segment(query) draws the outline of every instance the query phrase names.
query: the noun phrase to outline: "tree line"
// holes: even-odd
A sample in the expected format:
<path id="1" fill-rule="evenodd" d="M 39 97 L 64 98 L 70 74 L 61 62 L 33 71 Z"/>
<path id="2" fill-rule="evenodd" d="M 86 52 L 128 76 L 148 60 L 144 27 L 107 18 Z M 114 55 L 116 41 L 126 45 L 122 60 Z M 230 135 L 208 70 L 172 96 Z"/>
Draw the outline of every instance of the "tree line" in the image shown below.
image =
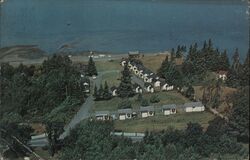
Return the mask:
<path id="1" fill-rule="evenodd" d="M 74 114 L 77 108 L 85 99 L 84 87 L 82 82 L 83 80 L 79 71 L 73 64 L 71 60 L 67 56 L 53 55 L 53 56 L 44 61 L 41 65 L 32 65 L 28 66 L 21 64 L 16 67 L 14 67 L 7 63 L 2 63 L 1 66 L 0 85 L 1 91 L 0 124 L 0 128 L 6 130 L 8 134 L 1 134 L 1 139 L 9 139 L 8 135 L 14 135 L 22 139 L 25 144 L 30 138 L 32 131 L 29 125 L 22 125 L 22 123 L 34 121 L 44 123 L 48 128 L 55 127 L 51 124 L 58 123 L 62 123 L 61 127 L 63 127 L 69 120 L 70 115 Z M 22 149 L 18 149 L 19 145 L 13 142 L 13 144 L 10 144 L 11 148 L 17 155 L 21 154 L 25 154 Z M 53 130 L 46 130 L 49 132 L 53 132 Z"/>
<path id="2" fill-rule="evenodd" d="M 95 121 L 89 122 L 89 121 L 81 123 L 77 128 L 72 131 L 69 137 L 65 140 L 63 148 L 59 154 L 60 159 L 64 160 L 73 159 L 71 160 L 84 159 L 108 159 L 123 159 L 162 160 L 166 159 L 171 160 L 198 160 L 204 158 L 230 158 L 234 157 L 235 159 L 239 158 L 243 158 L 248 155 L 248 151 L 233 137 L 227 134 L 225 124 L 226 122 L 219 118 L 215 118 L 217 119 L 210 121 L 207 130 L 204 130 L 199 123 L 188 123 L 185 130 L 178 130 L 173 128 L 169 128 L 160 132 L 150 132 L 146 131 L 144 139 L 140 142 L 133 143 L 131 140 L 123 137 L 115 137 L 110 135 L 110 132 L 114 130 L 112 122 L 101 122 Z"/>

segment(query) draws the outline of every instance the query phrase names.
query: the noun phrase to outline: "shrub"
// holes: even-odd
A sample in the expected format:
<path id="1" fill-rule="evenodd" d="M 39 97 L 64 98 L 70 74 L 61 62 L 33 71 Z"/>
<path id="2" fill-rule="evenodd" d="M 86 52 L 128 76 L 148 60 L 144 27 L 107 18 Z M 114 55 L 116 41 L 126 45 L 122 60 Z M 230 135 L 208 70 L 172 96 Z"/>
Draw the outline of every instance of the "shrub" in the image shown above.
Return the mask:
<path id="1" fill-rule="evenodd" d="M 159 99 L 158 95 L 153 95 L 152 97 L 151 95 L 150 102 L 151 103 L 159 103 L 160 101 L 160 97 Z"/>

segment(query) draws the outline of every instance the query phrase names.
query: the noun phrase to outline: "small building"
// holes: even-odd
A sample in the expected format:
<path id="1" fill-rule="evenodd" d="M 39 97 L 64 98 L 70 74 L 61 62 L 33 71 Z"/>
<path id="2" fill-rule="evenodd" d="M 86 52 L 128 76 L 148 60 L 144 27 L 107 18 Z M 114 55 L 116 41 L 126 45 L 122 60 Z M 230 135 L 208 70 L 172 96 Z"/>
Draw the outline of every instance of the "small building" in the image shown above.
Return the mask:
<path id="1" fill-rule="evenodd" d="M 161 90 L 164 91 L 169 91 L 174 89 L 174 86 L 172 85 L 167 84 L 169 83 L 161 83 Z"/>
<path id="2" fill-rule="evenodd" d="M 131 51 L 128 53 L 128 57 L 132 59 L 135 58 L 140 58 L 140 54 L 139 51 Z"/>
<path id="3" fill-rule="evenodd" d="M 201 103 L 203 102 L 189 102 L 187 103 L 186 103 L 183 105 L 185 112 L 200 112 L 205 111 L 205 106 Z"/>
<path id="4" fill-rule="evenodd" d="M 122 66 L 124 67 L 127 62 L 126 60 L 122 60 L 121 63 Z"/>
<path id="5" fill-rule="evenodd" d="M 153 79 L 153 82 L 152 80 L 154 87 L 160 87 L 161 85 L 161 81 L 158 79 Z"/>
<path id="6" fill-rule="evenodd" d="M 96 120 L 107 121 L 105 120 L 110 120 L 111 119 L 110 114 L 110 112 L 108 111 L 97 111 L 96 110 L 95 115 Z"/>
<path id="7" fill-rule="evenodd" d="M 84 76 L 81 80 L 81 84 L 82 82 L 81 86 L 83 87 L 83 91 L 86 93 L 90 93 L 90 82 L 89 78 L 85 77 Z"/>
<path id="8" fill-rule="evenodd" d="M 121 120 L 131 119 L 132 117 L 132 113 L 133 113 L 131 108 L 126 108 L 128 109 L 119 109 L 118 112 L 118 119 Z"/>
<path id="9" fill-rule="evenodd" d="M 117 96 L 117 92 L 118 88 L 114 86 L 110 88 L 112 95 L 113 96 Z"/>
<path id="10" fill-rule="evenodd" d="M 148 106 L 144 107 L 140 107 L 140 113 L 142 118 L 150 117 L 155 115 L 155 111 L 154 106 Z"/>
<path id="11" fill-rule="evenodd" d="M 150 93 L 154 93 L 154 89 L 153 85 L 149 83 L 145 83 L 145 85 L 144 86 L 146 91 Z"/>
<path id="12" fill-rule="evenodd" d="M 162 107 L 162 111 L 164 115 L 168 115 L 175 114 L 177 113 L 177 109 L 176 111 L 177 106 L 175 104 L 172 104 L 168 105 L 163 105 Z"/>
<path id="13" fill-rule="evenodd" d="M 143 91 L 140 85 L 136 84 L 134 84 L 134 87 L 133 85 L 135 93 L 142 93 Z"/>
<path id="14" fill-rule="evenodd" d="M 227 78 L 227 76 L 228 72 L 226 71 L 221 70 L 217 72 L 217 77 L 218 79 L 222 79 L 224 82 Z"/>

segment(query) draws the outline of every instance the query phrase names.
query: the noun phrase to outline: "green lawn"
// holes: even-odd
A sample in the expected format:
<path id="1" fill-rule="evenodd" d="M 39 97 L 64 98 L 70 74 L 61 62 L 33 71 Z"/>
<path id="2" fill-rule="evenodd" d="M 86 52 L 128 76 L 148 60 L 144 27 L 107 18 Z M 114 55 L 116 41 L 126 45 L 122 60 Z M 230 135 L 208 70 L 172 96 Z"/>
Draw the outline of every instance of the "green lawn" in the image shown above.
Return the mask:
<path id="1" fill-rule="evenodd" d="M 120 60 L 115 60 L 111 61 L 97 61 L 95 62 L 97 69 L 98 72 L 106 71 L 111 70 L 121 70 L 122 68 L 122 66 L 120 64 Z"/>
<path id="2" fill-rule="evenodd" d="M 171 91 L 169 92 L 160 92 L 151 94 L 147 93 L 143 95 L 143 99 L 144 98 L 149 100 L 152 95 L 158 95 L 160 99 L 160 103 L 150 104 L 156 106 L 160 106 L 164 104 L 182 104 L 186 102 L 188 102 L 190 101 L 179 93 L 175 91 Z M 94 110 L 97 111 L 109 110 L 110 111 L 115 111 L 118 109 L 118 105 L 121 101 L 122 103 L 122 99 L 118 97 L 115 97 L 110 100 L 104 101 L 96 101 L 95 103 Z M 138 102 L 137 97 L 137 95 L 129 99 L 132 104 L 132 108 L 136 109 L 140 107 L 140 102 Z"/>
<path id="3" fill-rule="evenodd" d="M 120 72 L 112 72 L 108 73 L 105 73 L 102 77 L 102 83 L 103 85 L 106 80 L 107 82 L 110 87 L 114 86 L 118 86 L 120 82 L 120 80 L 119 80 L 121 76 Z"/>
<path id="4" fill-rule="evenodd" d="M 178 113 L 174 115 L 166 116 L 162 115 L 157 115 L 153 117 L 143 118 L 139 118 L 131 120 L 127 120 L 123 121 L 116 120 L 114 124 L 116 129 L 121 130 L 127 132 L 145 132 L 146 130 L 153 131 L 159 131 L 165 129 L 169 127 L 173 127 L 177 129 L 183 129 L 185 128 L 187 123 L 190 122 L 195 122 L 200 123 L 205 129 L 208 125 L 208 121 L 212 120 L 215 116 L 208 112 L 201 112 L 199 113 Z"/>

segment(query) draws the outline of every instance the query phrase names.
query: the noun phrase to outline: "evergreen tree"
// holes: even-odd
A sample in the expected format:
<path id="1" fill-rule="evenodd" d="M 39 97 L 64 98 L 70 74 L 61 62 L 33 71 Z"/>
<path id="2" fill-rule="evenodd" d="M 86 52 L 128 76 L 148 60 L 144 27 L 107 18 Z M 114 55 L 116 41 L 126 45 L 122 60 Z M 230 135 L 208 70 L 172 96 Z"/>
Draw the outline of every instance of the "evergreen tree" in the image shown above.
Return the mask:
<path id="1" fill-rule="evenodd" d="M 240 62 L 239 51 L 238 53 L 238 49 L 237 47 L 233 56 L 233 61 L 231 70 L 232 68 L 233 72 L 234 70 L 236 74 L 239 74 L 240 66 L 241 66 Z"/>
<path id="2" fill-rule="evenodd" d="M 186 92 L 186 97 L 190 99 L 190 100 L 194 100 L 195 96 L 194 93 L 195 93 L 194 89 L 190 84 Z"/>
<path id="3" fill-rule="evenodd" d="M 250 73 L 249 69 L 250 59 L 250 50 L 249 48 L 246 58 L 242 67 L 242 69 L 240 73 L 241 75 L 240 74 L 241 82 L 241 86 L 248 86 L 249 84 Z"/>
<path id="4" fill-rule="evenodd" d="M 213 46 L 212 41 L 213 40 L 209 39 L 208 44 L 208 48 L 209 50 L 213 50 Z"/>
<path id="5" fill-rule="evenodd" d="M 168 56 L 165 57 L 167 58 L 163 61 L 161 66 L 158 70 L 158 75 L 166 80 L 166 82 L 167 82 L 172 85 L 178 86 L 182 86 L 182 76 L 181 74 L 177 69 L 174 63 L 173 62 L 169 62 L 168 60 Z"/>
<path id="6" fill-rule="evenodd" d="M 92 60 L 94 59 L 90 56 L 88 64 L 88 75 L 91 76 L 97 76 L 98 75 L 94 60 Z"/>
<path id="7" fill-rule="evenodd" d="M 103 99 L 104 92 L 103 85 L 101 83 L 99 90 L 98 91 L 99 95 L 99 99 Z"/>
<path id="8" fill-rule="evenodd" d="M 171 61 L 173 62 L 175 58 L 175 50 L 176 49 L 172 48 L 171 53 Z"/>
<path id="9" fill-rule="evenodd" d="M 96 84 L 94 87 L 94 91 L 93 96 L 96 100 L 99 99 L 99 95 L 98 90 Z"/>
<path id="10" fill-rule="evenodd" d="M 238 140 L 247 143 L 249 140 L 249 86 L 241 90 L 237 93 L 234 96 L 233 104 L 233 108 L 231 113 L 229 117 L 229 131 L 230 133 L 238 138 Z"/>
<path id="11" fill-rule="evenodd" d="M 103 95 L 103 99 L 107 100 L 110 99 L 111 99 L 111 94 L 109 90 L 109 88 L 106 80 L 105 83 Z"/>
<path id="12" fill-rule="evenodd" d="M 204 41 L 203 48 L 202 50 L 205 51 L 208 49 L 207 41 Z"/>
<path id="13" fill-rule="evenodd" d="M 137 97 L 137 101 L 139 101 L 140 102 L 143 98 L 141 93 L 139 93 Z"/>
<path id="14" fill-rule="evenodd" d="M 182 56 L 182 51 L 180 46 L 178 45 L 176 53 L 176 58 L 181 58 Z"/>
<path id="15" fill-rule="evenodd" d="M 124 69 L 122 72 L 122 75 L 120 84 L 118 88 L 118 93 L 119 97 L 125 98 L 126 97 L 132 97 L 134 95 L 133 86 L 131 81 L 131 77 L 130 72 L 128 66 L 128 64 L 125 64 Z"/>
<path id="16" fill-rule="evenodd" d="M 147 99 L 142 99 L 141 104 L 141 106 L 149 106 L 149 103 Z"/>
<path id="17" fill-rule="evenodd" d="M 233 57 L 233 62 L 231 67 L 228 73 L 227 81 L 226 82 L 229 86 L 234 87 L 239 87 L 241 82 L 241 73 L 242 75 L 240 60 L 238 49 L 236 49 L 234 54 Z"/>
<path id="18" fill-rule="evenodd" d="M 225 70 L 228 71 L 230 67 L 230 64 L 229 59 L 227 53 L 227 52 L 225 49 L 224 52 L 221 54 L 220 59 L 220 65 L 219 69 L 221 70 Z"/>

